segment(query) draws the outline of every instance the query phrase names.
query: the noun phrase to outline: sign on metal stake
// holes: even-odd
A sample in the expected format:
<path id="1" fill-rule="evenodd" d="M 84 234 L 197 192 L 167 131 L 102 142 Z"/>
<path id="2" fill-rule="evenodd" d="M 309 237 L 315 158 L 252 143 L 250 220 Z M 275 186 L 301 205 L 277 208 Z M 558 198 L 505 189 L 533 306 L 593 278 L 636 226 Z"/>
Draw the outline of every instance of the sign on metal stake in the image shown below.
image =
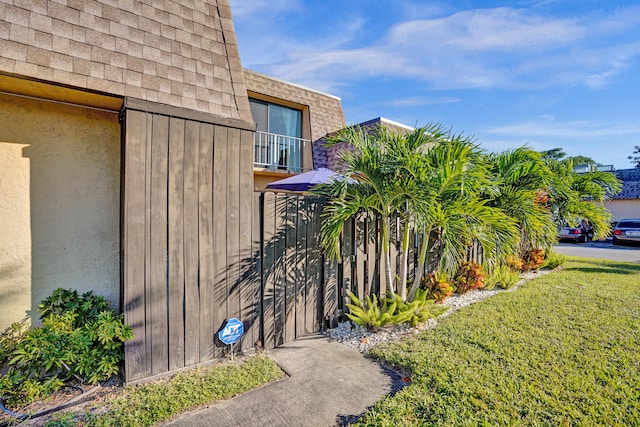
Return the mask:
<path id="1" fill-rule="evenodd" d="M 243 334 L 244 330 L 243 323 L 236 318 L 229 318 L 226 322 L 223 328 L 219 331 L 218 336 L 221 342 L 227 345 L 230 345 L 231 355 L 231 360 L 233 360 L 234 344 L 239 341 Z"/>

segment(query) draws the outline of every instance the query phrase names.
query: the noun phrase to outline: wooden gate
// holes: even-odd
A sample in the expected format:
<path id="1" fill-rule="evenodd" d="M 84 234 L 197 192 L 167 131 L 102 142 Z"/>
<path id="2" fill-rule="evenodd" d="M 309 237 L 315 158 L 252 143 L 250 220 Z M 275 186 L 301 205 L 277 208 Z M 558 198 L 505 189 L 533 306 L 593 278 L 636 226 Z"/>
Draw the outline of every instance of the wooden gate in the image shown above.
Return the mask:
<path id="1" fill-rule="evenodd" d="M 238 120 L 220 119 L 218 124 L 147 111 L 150 105 L 133 105 L 129 102 L 123 118 L 124 136 L 122 182 L 122 258 L 123 308 L 126 323 L 133 327 L 135 338 L 125 344 L 125 375 L 127 381 L 133 381 L 199 364 L 223 356 L 223 347 L 215 345 L 214 334 L 227 318 L 236 317 L 245 321 L 245 334 L 239 346 L 243 349 L 252 348 L 259 338 L 256 319 L 259 314 L 260 287 L 255 278 L 255 262 L 251 238 L 253 182 L 252 157 L 253 142 L 251 125 Z"/>

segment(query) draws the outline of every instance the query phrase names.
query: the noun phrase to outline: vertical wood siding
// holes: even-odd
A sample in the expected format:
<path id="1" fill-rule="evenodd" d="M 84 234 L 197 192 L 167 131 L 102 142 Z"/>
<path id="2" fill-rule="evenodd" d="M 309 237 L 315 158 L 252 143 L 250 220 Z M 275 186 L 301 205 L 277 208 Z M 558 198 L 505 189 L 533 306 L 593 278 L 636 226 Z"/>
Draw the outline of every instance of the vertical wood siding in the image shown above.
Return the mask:
<path id="1" fill-rule="evenodd" d="M 124 127 L 122 223 L 123 301 L 126 322 L 134 328 L 135 339 L 125 344 L 125 369 L 127 382 L 137 380 L 205 362 L 221 356 L 225 349 L 214 341 L 216 333 L 228 317 L 236 317 L 247 322 L 247 331 L 239 346 L 242 350 L 253 348 L 259 334 L 253 325 L 260 312 L 255 310 L 256 299 L 260 294 L 260 282 L 255 280 L 252 241 L 253 218 L 252 131 L 243 130 L 134 110 L 126 110 Z"/>

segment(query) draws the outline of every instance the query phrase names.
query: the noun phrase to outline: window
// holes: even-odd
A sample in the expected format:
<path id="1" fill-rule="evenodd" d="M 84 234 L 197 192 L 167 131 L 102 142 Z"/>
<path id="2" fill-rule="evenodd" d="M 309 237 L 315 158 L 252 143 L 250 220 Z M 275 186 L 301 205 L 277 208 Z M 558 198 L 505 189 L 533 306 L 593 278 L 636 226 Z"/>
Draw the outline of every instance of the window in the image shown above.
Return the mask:
<path id="1" fill-rule="evenodd" d="M 254 99 L 250 99 L 251 113 L 258 126 L 257 131 L 298 138 L 302 138 L 302 129 L 301 125 L 302 119 L 302 111 L 291 108 Z"/>
<path id="2" fill-rule="evenodd" d="M 254 99 L 249 99 L 252 116 L 257 125 L 257 130 L 254 150 L 254 163 L 258 166 L 276 169 L 287 169 L 297 171 L 301 170 L 302 151 L 303 147 L 302 132 L 302 111 L 292 108 Z"/>

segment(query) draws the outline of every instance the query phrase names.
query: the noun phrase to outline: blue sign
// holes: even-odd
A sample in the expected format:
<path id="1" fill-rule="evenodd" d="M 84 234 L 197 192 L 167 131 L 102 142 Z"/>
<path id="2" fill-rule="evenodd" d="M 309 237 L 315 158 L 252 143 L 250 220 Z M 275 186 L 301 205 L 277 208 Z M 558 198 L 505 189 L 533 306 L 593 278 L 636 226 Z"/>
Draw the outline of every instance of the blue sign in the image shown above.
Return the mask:
<path id="1" fill-rule="evenodd" d="M 220 341 L 227 345 L 234 344 L 242 337 L 243 333 L 243 323 L 235 318 L 229 318 L 222 329 L 218 334 Z"/>

